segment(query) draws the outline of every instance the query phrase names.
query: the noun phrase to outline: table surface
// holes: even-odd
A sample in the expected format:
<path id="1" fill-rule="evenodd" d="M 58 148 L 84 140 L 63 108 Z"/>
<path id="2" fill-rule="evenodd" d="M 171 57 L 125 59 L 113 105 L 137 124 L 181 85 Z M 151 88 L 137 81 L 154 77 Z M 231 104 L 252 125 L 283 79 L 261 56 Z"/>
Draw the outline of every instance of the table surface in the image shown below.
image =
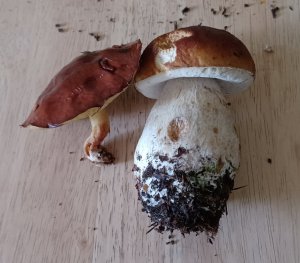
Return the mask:
<path id="1" fill-rule="evenodd" d="M 0 112 L 0 147 L 1 151 L 0 174 L 0 263 L 41 262 L 186 262 L 300 262 L 300 89 L 297 79 L 300 73 L 300 12 L 299 1 L 216 1 L 178 0 L 174 1 L 102 0 L 54 0 L 50 1 L 26 0 L 0 0 Z M 232 193 L 228 203 L 228 215 L 222 218 L 219 232 L 213 244 L 208 243 L 204 234 L 183 237 L 176 232 L 174 245 L 166 244 L 169 235 L 153 231 L 146 235 L 149 223 L 147 215 L 141 212 L 141 206 L 138 201 L 132 171 L 134 150 L 154 101 L 144 97 L 131 88 L 108 107 L 111 120 L 111 132 L 104 144 L 116 155 L 117 160 L 114 165 L 97 167 L 86 161 L 81 161 L 83 141 L 90 133 L 89 121 L 85 120 L 55 129 L 41 131 L 20 128 L 19 124 L 25 119 L 38 96 L 55 73 L 63 66 L 83 51 L 100 49 L 140 38 L 145 46 L 156 36 L 174 29 L 174 21 L 181 27 L 200 24 L 228 30 L 242 40 L 249 49 L 256 63 L 257 75 L 254 85 L 249 90 L 229 98 L 241 144 L 241 164 L 234 186 L 247 186 Z M 272 3 L 279 8 L 275 18 L 271 15 Z M 265 52 L 266 44 L 272 48 L 274 52 Z M 100 34 L 99 42 L 90 33 Z M 186 7 L 190 8 L 185 14 L 181 11 Z M 56 26 L 62 24 L 61 33 Z"/>

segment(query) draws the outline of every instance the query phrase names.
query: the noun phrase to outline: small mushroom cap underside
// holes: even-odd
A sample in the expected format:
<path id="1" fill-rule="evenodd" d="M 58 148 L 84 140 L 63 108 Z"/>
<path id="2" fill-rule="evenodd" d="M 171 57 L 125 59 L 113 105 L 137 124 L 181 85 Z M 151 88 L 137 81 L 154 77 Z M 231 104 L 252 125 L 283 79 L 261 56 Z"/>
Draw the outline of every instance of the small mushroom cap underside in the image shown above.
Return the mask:
<path id="1" fill-rule="evenodd" d="M 141 56 L 140 67 L 135 77 L 136 87 L 142 94 L 148 97 L 158 99 L 166 80 L 184 77 L 192 77 L 213 78 L 217 79 L 224 93 L 233 93 L 241 91 L 247 88 L 252 84 L 255 74 L 255 64 L 248 50 L 241 41 L 227 31 L 203 26 L 191 26 L 193 27 L 182 28 L 160 36 L 153 40 L 146 48 Z"/>
<path id="2" fill-rule="evenodd" d="M 32 111 L 27 119 L 22 125 L 23 127 L 32 126 L 43 128 L 50 128 L 59 126 L 73 119 L 84 118 L 104 107 L 126 89 L 133 79 L 138 68 L 142 45 L 139 39 L 137 41 L 124 45 L 111 47 L 104 50 L 91 52 L 85 52 L 80 56 L 76 58 L 57 73 L 39 97 Z"/>

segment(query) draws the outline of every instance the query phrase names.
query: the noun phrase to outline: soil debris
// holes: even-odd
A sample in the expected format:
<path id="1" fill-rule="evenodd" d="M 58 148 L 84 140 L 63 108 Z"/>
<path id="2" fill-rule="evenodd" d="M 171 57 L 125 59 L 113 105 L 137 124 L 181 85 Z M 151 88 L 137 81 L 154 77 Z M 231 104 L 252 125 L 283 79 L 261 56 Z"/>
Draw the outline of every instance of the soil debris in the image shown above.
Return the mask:
<path id="1" fill-rule="evenodd" d="M 210 11 L 211 11 L 213 15 L 217 15 L 220 14 L 225 17 L 228 17 L 232 14 L 229 11 L 229 7 L 220 6 L 219 9 L 220 10 L 217 10 L 213 8 L 210 9 Z"/>
<path id="2" fill-rule="evenodd" d="M 276 18 L 277 18 L 279 10 L 281 9 L 277 6 L 272 5 L 271 8 L 272 17 L 275 19 Z"/>
<path id="3" fill-rule="evenodd" d="M 189 12 L 190 12 L 191 9 L 188 7 L 186 7 L 182 9 L 182 14 L 185 15 Z"/>
<path id="4" fill-rule="evenodd" d="M 229 17 L 230 15 L 228 12 L 228 8 L 227 7 L 223 7 L 222 13 L 221 14 L 225 17 Z"/>
<path id="5" fill-rule="evenodd" d="M 58 32 L 63 33 L 68 31 L 68 29 L 66 27 L 67 24 L 65 23 L 58 23 L 56 24 L 55 25 L 56 29 L 57 27 Z"/>
<path id="6" fill-rule="evenodd" d="M 215 15 L 217 14 L 217 11 L 213 8 L 212 7 L 210 11 L 214 14 L 212 15 Z"/>
<path id="7" fill-rule="evenodd" d="M 167 245 L 170 245 L 168 244 L 173 245 L 177 243 L 177 241 L 173 240 L 166 242 Z"/>
<path id="8" fill-rule="evenodd" d="M 92 32 L 88 34 L 96 39 L 96 41 L 99 41 L 103 39 L 105 37 L 99 33 L 95 32 Z"/>
<path id="9" fill-rule="evenodd" d="M 178 29 L 178 25 L 177 21 L 174 21 L 174 30 L 177 30 Z"/>
<path id="10" fill-rule="evenodd" d="M 68 31 L 68 29 L 64 28 L 58 28 L 58 32 L 63 33 Z"/>

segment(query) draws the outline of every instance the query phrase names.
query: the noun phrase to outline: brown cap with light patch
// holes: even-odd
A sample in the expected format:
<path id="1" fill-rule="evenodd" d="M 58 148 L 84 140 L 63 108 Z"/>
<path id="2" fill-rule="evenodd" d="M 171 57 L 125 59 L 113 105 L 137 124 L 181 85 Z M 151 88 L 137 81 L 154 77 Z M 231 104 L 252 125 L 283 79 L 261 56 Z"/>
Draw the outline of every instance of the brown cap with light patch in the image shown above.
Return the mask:
<path id="1" fill-rule="evenodd" d="M 39 97 L 32 112 L 22 126 L 26 127 L 30 125 L 44 128 L 57 127 L 92 108 L 102 107 L 109 99 L 123 91 L 133 79 L 138 68 L 141 50 L 141 42 L 138 40 L 127 45 L 115 46 L 101 51 L 89 52 L 85 52 L 62 69 L 58 73 L 50 82 L 45 90 Z"/>
<path id="2" fill-rule="evenodd" d="M 227 31 L 203 26 L 190 26 L 192 27 L 182 28 L 160 36 L 153 40 L 144 51 L 141 58 L 140 68 L 136 76 L 136 82 L 140 81 L 164 71 L 185 67 L 227 67 L 244 69 L 255 75 L 255 64 L 249 52 L 243 43 L 238 39 Z M 158 58 L 160 50 L 166 50 L 176 48 L 176 57 L 166 62 L 164 59 L 160 59 Z"/>
<path id="3" fill-rule="evenodd" d="M 147 97 L 155 99 L 159 98 L 166 81 L 172 79 L 190 77 L 216 79 L 224 93 L 231 94 L 239 92 L 248 88 L 253 82 L 255 74 L 255 64 L 249 52 L 243 43 L 233 35 L 224 30 L 201 26 L 190 27 L 178 29 L 158 37 L 149 44 L 144 51 L 141 57 L 140 66 L 135 78 L 135 85 L 138 91 Z"/>

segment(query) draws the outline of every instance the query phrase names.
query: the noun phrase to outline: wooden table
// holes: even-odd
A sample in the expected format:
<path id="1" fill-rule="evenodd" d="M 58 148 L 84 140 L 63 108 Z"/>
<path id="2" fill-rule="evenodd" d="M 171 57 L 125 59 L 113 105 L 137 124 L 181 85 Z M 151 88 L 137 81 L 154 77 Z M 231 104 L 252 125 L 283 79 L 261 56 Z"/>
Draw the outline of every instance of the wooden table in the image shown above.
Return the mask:
<path id="1" fill-rule="evenodd" d="M 269 1 L 189 1 L 87 0 L 55 0 L 49 1 L 27 0 L 0 0 L 0 124 L 0 147 L 1 151 L 0 174 L 0 263 L 129 262 L 238 262 L 281 262 L 300 263 L 300 88 L 297 80 L 300 75 L 300 12 L 299 1 L 276 1 L 279 10 L 273 18 Z M 104 144 L 118 157 L 115 165 L 98 167 L 80 159 L 82 155 L 82 143 L 91 131 L 87 120 L 56 129 L 41 131 L 23 129 L 18 126 L 26 117 L 39 94 L 57 71 L 82 51 L 99 49 L 141 38 L 145 47 L 154 37 L 174 29 L 174 20 L 181 27 L 200 24 L 226 29 L 242 39 L 251 52 L 257 65 L 257 76 L 254 84 L 250 90 L 230 98 L 242 149 L 241 165 L 235 186 L 248 186 L 233 192 L 228 203 L 228 216 L 222 217 L 220 230 L 213 245 L 207 242 L 205 235 L 183 237 L 176 233 L 176 245 L 167 245 L 168 236 L 153 231 L 147 235 L 149 221 L 146 214 L 142 213 L 135 188 L 135 181 L 131 171 L 133 164 L 133 153 L 147 116 L 154 102 L 142 96 L 131 88 L 109 107 L 111 119 L 111 132 Z M 100 33 L 99 42 L 89 33 Z M 273 48 L 273 52 L 265 52 L 266 44 Z M 184 15 L 181 11 L 186 7 L 191 8 Z"/>

